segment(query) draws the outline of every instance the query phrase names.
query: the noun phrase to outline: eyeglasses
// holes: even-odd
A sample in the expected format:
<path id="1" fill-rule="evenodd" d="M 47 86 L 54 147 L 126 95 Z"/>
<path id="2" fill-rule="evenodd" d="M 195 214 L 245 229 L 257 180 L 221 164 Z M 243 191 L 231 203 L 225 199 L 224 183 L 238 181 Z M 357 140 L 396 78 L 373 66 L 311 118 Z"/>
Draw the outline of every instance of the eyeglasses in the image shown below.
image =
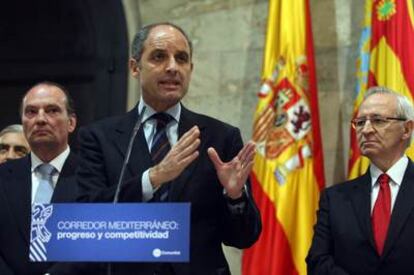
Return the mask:
<path id="1" fill-rule="evenodd" d="M 406 118 L 388 117 L 374 116 L 376 117 L 368 118 L 365 117 L 361 118 L 356 118 L 351 121 L 352 127 L 357 130 L 362 130 L 366 124 L 367 121 L 369 120 L 373 128 L 378 129 L 383 127 L 387 125 L 389 121 L 406 121 Z"/>

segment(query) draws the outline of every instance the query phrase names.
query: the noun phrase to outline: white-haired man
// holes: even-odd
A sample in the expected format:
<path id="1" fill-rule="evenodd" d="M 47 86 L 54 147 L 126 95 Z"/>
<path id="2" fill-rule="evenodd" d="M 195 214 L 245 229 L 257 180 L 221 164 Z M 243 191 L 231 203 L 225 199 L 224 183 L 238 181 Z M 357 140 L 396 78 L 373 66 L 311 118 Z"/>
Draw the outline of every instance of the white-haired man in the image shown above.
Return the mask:
<path id="1" fill-rule="evenodd" d="M 0 164 L 5 162 L 8 160 L 20 158 L 26 156 L 30 152 L 30 148 L 28 142 L 24 136 L 23 129 L 22 125 L 18 124 L 14 124 L 6 127 L 0 132 Z"/>
<path id="2" fill-rule="evenodd" d="M 413 106 L 407 98 L 383 87 L 373 87 L 368 90 L 356 116 L 351 122 L 356 131 L 361 153 L 372 161 L 368 170 L 364 175 L 352 180 L 326 189 L 321 196 L 319 211 L 312 244 L 307 259 L 308 273 L 321 275 L 328 274 L 413 274 L 412 256 L 414 249 L 414 163 L 404 154 L 410 143 L 413 130 L 414 114 Z"/>

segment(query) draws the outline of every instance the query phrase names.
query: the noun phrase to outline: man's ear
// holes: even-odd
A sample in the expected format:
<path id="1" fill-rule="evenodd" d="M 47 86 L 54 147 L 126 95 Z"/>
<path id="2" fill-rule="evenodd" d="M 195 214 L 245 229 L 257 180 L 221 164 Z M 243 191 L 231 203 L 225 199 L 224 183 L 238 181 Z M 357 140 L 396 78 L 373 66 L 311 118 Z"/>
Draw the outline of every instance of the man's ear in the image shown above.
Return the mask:
<path id="1" fill-rule="evenodd" d="M 140 72 L 139 63 L 139 62 L 135 60 L 137 59 L 131 58 L 129 60 L 129 67 L 131 74 L 134 78 L 138 78 Z"/>
<path id="2" fill-rule="evenodd" d="M 403 138 L 406 139 L 411 139 L 412 133 L 413 135 L 414 121 L 412 120 L 407 120 L 409 121 L 405 121 L 404 126 L 404 131 Z"/>
<path id="3" fill-rule="evenodd" d="M 69 117 L 68 125 L 69 129 L 68 127 L 68 132 L 71 133 L 75 130 L 77 123 L 77 118 L 75 114 L 71 114 Z"/>

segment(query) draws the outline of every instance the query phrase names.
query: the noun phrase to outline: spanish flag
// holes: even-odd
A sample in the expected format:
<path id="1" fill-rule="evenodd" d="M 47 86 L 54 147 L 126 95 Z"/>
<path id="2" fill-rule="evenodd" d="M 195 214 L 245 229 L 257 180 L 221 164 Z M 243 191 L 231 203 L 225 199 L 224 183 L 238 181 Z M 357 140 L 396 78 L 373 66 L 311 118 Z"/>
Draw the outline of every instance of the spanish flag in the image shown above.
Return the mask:
<path id="1" fill-rule="evenodd" d="M 359 56 L 357 60 L 357 74 L 356 97 L 354 106 L 353 117 L 357 115 L 359 107 L 368 88 L 372 86 L 384 86 L 389 88 L 406 96 L 412 100 L 414 91 L 414 18 L 413 13 L 412 0 L 366 0 L 365 5 L 365 17 L 364 24 L 359 45 Z M 351 179 L 359 176 L 365 172 L 369 164 L 368 159 L 361 156 L 358 146 L 355 130 L 351 126 L 351 140 L 349 164 L 349 178 Z M 414 158 L 414 147 L 412 144 L 407 152 L 410 157 Z"/>
<path id="2" fill-rule="evenodd" d="M 258 94 L 258 102 L 254 120 L 253 140 L 257 143 L 257 152 L 252 177 L 253 192 L 262 216 L 263 230 L 258 242 L 251 248 L 244 251 L 242 262 L 242 271 L 244 275 L 299 274 L 306 274 L 305 258 L 311 243 L 320 191 L 324 186 L 323 160 L 320 133 L 314 58 L 309 6 L 308 0 L 270 0 L 261 88 Z"/>

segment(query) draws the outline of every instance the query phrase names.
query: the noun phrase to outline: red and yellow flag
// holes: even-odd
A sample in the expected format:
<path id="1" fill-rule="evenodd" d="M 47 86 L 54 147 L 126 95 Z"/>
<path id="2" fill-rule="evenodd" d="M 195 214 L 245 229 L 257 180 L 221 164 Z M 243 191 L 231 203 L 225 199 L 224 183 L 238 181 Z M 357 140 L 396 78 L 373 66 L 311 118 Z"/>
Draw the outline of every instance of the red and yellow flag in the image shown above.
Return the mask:
<path id="1" fill-rule="evenodd" d="M 323 160 L 320 133 L 315 70 L 312 35 L 308 0 L 270 0 L 265 50 L 261 86 L 255 118 L 253 139 L 257 142 L 257 153 L 252 175 L 253 192 L 262 216 L 263 230 L 258 242 L 251 248 L 243 252 L 242 272 L 246 275 L 297 274 L 306 274 L 305 258 L 311 243 L 320 191 L 324 186 Z"/>
<path id="2" fill-rule="evenodd" d="M 359 46 L 359 57 L 357 61 L 357 75 L 356 98 L 354 106 L 353 118 L 357 115 L 359 107 L 368 88 L 372 86 L 384 86 L 389 88 L 406 96 L 412 100 L 414 93 L 414 20 L 413 12 L 412 0 L 366 0 L 365 5 L 365 18 L 364 25 Z M 349 164 L 349 178 L 354 178 L 359 176 L 365 172 L 369 164 L 368 159 L 360 155 L 355 130 L 351 128 L 351 144 Z M 414 147 L 412 144 L 407 152 L 410 157 L 414 157 Z"/>

